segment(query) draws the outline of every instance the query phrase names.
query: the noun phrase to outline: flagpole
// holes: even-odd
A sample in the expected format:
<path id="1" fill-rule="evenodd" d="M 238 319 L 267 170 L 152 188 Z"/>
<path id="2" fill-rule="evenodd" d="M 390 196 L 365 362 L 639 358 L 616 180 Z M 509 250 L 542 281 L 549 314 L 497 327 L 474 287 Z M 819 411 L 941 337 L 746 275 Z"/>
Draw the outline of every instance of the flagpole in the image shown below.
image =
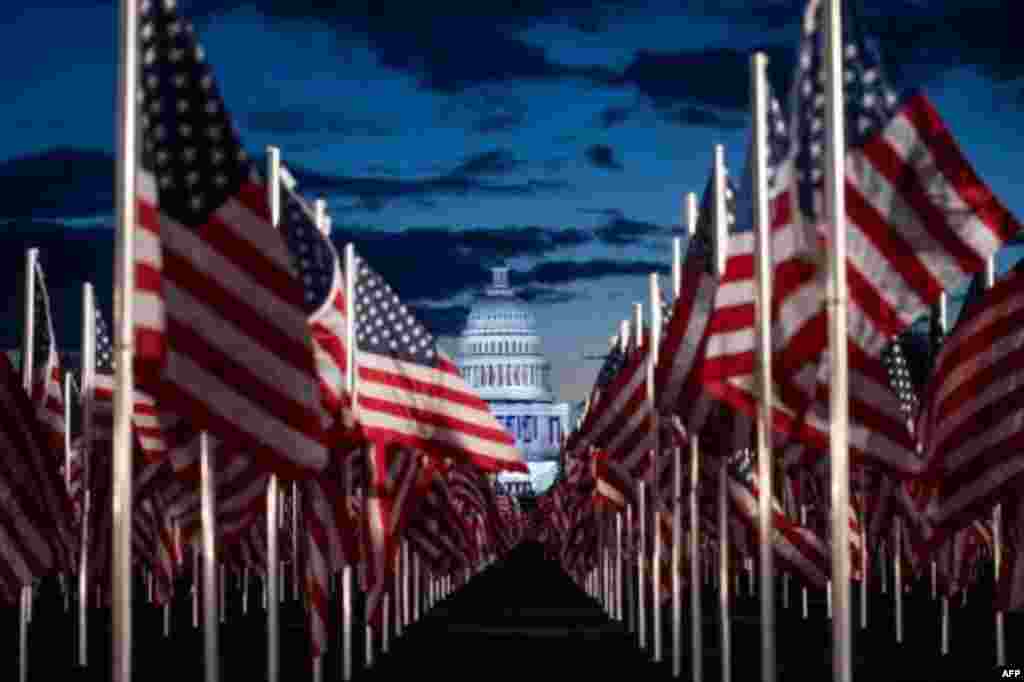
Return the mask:
<path id="1" fill-rule="evenodd" d="M 84 283 L 82 290 L 82 339 L 80 405 L 82 418 L 81 471 L 83 493 L 81 515 L 81 549 L 79 553 L 78 598 L 78 664 L 82 667 L 88 666 L 88 642 L 89 564 L 91 496 L 91 458 L 93 442 L 93 409 L 95 366 L 95 319 L 93 286 L 89 283 Z"/>
<path id="2" fill-rule="evenodd" d="M 682 673 L 682 566 L 682 493 L 683 465 L 681 448 L 677 445 L 673 450 L 674 463 L 673 468 L 672 517 L 672 612 L 673 616 L 672 631 L 673 635 L 672 654 L 672 672 L 674 677 L 680 677 Z M 682 240 L 674 237 L 673 242 L 672 271 L 672 280 L 674 301 L 679 298 L 681 291 L 682 267 Z M 693 682 L 700 682 L 696 675 Z"/>
<path id="3" fill-rule="evenodd" d="M 720 549 L 719 586 L 721 641 L 721 682 L 731 682 L 731 622 L 729 598 L 730 575 L 728 537 L 728 509 L 727 505 L 728 485 L 726 463 L 723 459 L 718 474 L 718 512 Z M 715 233 L 714 245 L 715 251 L 712 255 L 716 277 L 721 278 L 725 267 L 723 249 L 727 235 L 727 209 L 725 201 L 726 185 L 724 157 L 724 147 L 720 144 L 714 146 L 713 165 L 713 192 L 714 200 L 712 225 Z"/>
<path id="4" fill-rule="evenodd" d="M 649 340 L 650 345 L 646 368 L 647 372 L 646 397 L 651 413 L 652 449 L 651 471 L 652 477 L 651 531 L 652 551 L 652 599 L 653 661 L 660 664 L 663 657 L 663 611 L 661 605 L 661 558 L 663 549 L 658 517 L 659 511 L 657 503 L 659 486 L 658 479 L 658 462 L 661 456 L 660 447 L 658 414 L 655 403 L 654 380 L 661 325 L 661 297 L 657 272 L 649 275 L 649 286 L 651 313 Z"/>
<path id="5" fill-rule="evenodd" d="M 72 384 L 73 378 L 71 372 L 65 372 L 64 379 L 63 393 L 64 399 L 64 436 L 65 458 L 65 483 L 66 489 L 70 496 L 71 488 L 72 448 L 71 426 L 72 416 Z M 64 591 L 66 613 L 70 611 L 71 587 L 70 580 L 72 576 L 68 575 Z"/>
<path id="6" fill-rule="evenodd" d="M 31 400 L 33 378 L 35 323 L 35 275 L 38 264 L 38 248 L 31 248 L 26 251 L 25 270 L 25 288 L 23 346 L 21 356 L 21 365 L 23 385 L 27 395 Z M 31 588 L 31 584 L 22 586 L 19 602 L 19 681 L 28 682 L 28 652 L 29 596 Z"/>
<path id="7" fill-rule="evenodd" d="M 280 600 L 279 525 L 280 488 L 277 476 L 271 473 L 268 480 L 267 497 L 267 528 L 268 532 L 267 545 L 267 573 L 265 582 L 267 594 L 267 682 L 278 682 L 280 674 L 280 655 L 279 604 Z M 280 188 L 281 170 L 279 147 L 267 146 L 268 181 L 267 190 L 272 224 L 276 229 L 279 225 L 281 210 Z"/>
<path id="8" fill-rule="evenodd" d="M 199 435 L 201 476 L 200 480 L 201 512 L 202 519 L 203 591 L 204 668 L 206 682 L 218 682 L 220 665 L 216 541 L 216 473 L 212 466 L 208 432 L 202 431 Z"/>
<path id="9" fill-rule="evenodd" d="M 947 655 L 949 651 L 949 596 L 944 594 L 941 598 L 940 605 L 940 650 L 942 655 Z M 938 307 L 938 323 L 939 331 L 944 335 L 948 330 L 948 295 L 944 292 L 939 296 Z M 955 533 L 949 542 L 953 543 L 949 550 L 955 552 Z M 936 569 L 936 564 L 933 560 L 933 576 Z M 933 586 L 937 583 L 936 576 L 933 580 Z M 953 561 L 957 560 L 954 553 Z M 867 547 L 865 543 L 865 555 Z"/>
<path id="10" fill-rule="evenodd" d="M 826 222 L 830 227 L 828 303 L 829 312 L 830 380 L 830 424 L 832 575 L 834 611 L 832 623 L 833 647 L 833 682 L 852 682 L 852 674 L 849 598 L 850 594 L 848 401 L 846 237 L 845 182 L 845 130 L 844 126 L 842 13 L 841 0 L 826 0 L 826 18 L 827 24 L 825 58 L 826 103 L 825 188 L 824 197 Z"/>
<path id="11" fill-rule="evenodd" d="M 345 246 L 344 255 L 345 294 L 346 308 L 346 383 L 350 398 L 353 419 L 358 423 L 358 403 L 356 374 L 355 325 L 355 292 L 356 270 L 354 245 L 350 243 Z M 352 604 L 353 574 L 352 557 L 346 557 L 342 572 L 342 650 L 343 680 L 348 681 L 352 679 L 353 641 L 353 619 Z M 352 454 L 348 454 L 344 466 L 346 499 L 355 493 L 351 476 Z"/>
<path id="12" fill-rule="evenodd" d="M 997 590 L 1002 570 L 1002 556 L 1003 552 L 1002 539 L 1002 503 L 996 505 L 993 511 L 993 543 L 994 579 Z M 996 657 L 998 666 L 1006 666 L 1006 649 L 1004 612 L 996 609 L 995 617 Z M 991 289 L 995 283 L 995 262 L 994 257 L 989 257 L 985 265 L 985 289 Z"/>
<path id="13" fill-rule="evenodd" d="M 637 631 L 636 598 L 633 588 L 633 575 L 628 557 L 623 558 L 623 571 L 625 575 L 625 584 L 622 589 L 626 605 L 625 611 L 627 630 L 631 635 Z M 628 318 L 620 322 L 620 333 L 619 337 L 620 349 L 624 357 L 629 352 L 630 322 Z M 625 515 L 625 535 L 623 540 L 630 537 L 635 538 L 633 523 L 634 505 L 628 501 L 627 495 Z M 636 549 L 634 540 L 632 550 Z M 619 545 L 624 547 L 624 543 Z"/>
<path id="14" fill-rule="evenodd" d="M 637 593 L 638 597 L 637 604 L 638 613 L 637 618 L 639 647 L 645 650 L 647 646 L 647 608 L 645 587 L 646 569 L 646 533 L 647 515 L 646 493 L 643 476 L 636 481 L 638 541 L 637 554 L 638 576 Z M 635 323 L 634 346 L 637 352 L 641 350 L 643 343 L 643 303 L 634 303 Z"/>
<path id="15" fill-rule="evenodd" d="M 689 536 L 691 584 L 690 588 L 691 638 L 691 668 L 692 682 L 703 682 L 703 646 L 702 639 L 703 631 L 701 571 L 701 559 L 699 549 L 699 536 L 700 530 L 698 496 L 699 466 L 699 436 L 691 431 L 689 441 L 689 455 L 690 481 L 688 491 L 689 500 L 690 528 Z M 686 217 L 687 232 L 691 243 L 695 237 L 698 217 L 697 200 L 696 194 L 691 192 L 686 195 Z M 680 264 L 675 279 L 676 295 L 681 294 L 682 276 L 682 256 L 678 248 L 676 258 Z M 680 504 L 682 493 L 681 488 L 679 494 Z"/>
<path id="16" fill-rule="evenodd" d="M 767 170 L 767 58 L 762 52 L 751 56 L 751 79 L 753 126 L 753 198 L 757 251 L 757 337 L 759 357 L 757 435 L 759 491 L 758 500 L 759 511 L 761 650 L 762 682 L 775 682 L 777 675 L 775 658 L 776 630 L 774 557 L 772 549 L 773 515 L 773 474 L 771 421 L 772 417 L 771 316 L 771 242 L 769 218 Z"/>

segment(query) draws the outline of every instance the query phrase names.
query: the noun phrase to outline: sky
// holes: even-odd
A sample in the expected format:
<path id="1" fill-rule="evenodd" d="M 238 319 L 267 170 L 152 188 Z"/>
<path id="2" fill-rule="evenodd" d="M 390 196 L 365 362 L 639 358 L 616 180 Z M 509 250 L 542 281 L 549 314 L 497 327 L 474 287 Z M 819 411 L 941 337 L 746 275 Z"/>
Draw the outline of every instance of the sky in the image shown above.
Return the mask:
<path id="1" fill-rule="evenodd" d="M 351 241 L 449 348 L 492 265 L 507 264 L 522 296 L 532 303 L 560 399 L 577 402 L 590 390 L 610 337 L 637 302 L 647 302 L 649 273 L 657 271 L 668 288 L 672 236 L 679 233 L 684 195 L 704 188 L 715 144 L 724 144 L 728 167 L 740 172 L 749 133 L 749 54 L 760 49 L 770 55 L 769 76 L 777 92 L 788 91 L 803 3 L 791 0 L 640 1 L 492 0 L 488 2 L 360 3 L 301 0 L 179 0 L 182 13 L 193 21 L 228 108 L 250 155 L 259 160 L 273 143 L 309 198 L 326 198 L 338 246 Z M 78 347 L 82 280 L 94 281 L 101 307 L 110 308 L 117 10 L 115 3 L 83 0 L 38 0 L 20 5 L 12 0 L 0 6 L 0 42 L 14 58 L 0 60 L 0 80 L 5 83 L 0 120 L 0 272 L 17 272 L 27 246 L 41 247 L 62 347 Z M 882 0 L 856 3 L 858 25 L 880 48 L 890 79 L 900 88 L 921 88 L 936 106 L 975 169 L 1017 216 L 1024 216 L 1024 195 L 1013 190 L 1024 147 L 1024 53 L 1010 38 L 1010 26 L 1020 25 L 1009 3 L 990 0 Z M 20 320 L 19 281 L 8 282 L 7 319 Z M 6 325 L 0 344 L 17 346 L 18 325 Z"/>

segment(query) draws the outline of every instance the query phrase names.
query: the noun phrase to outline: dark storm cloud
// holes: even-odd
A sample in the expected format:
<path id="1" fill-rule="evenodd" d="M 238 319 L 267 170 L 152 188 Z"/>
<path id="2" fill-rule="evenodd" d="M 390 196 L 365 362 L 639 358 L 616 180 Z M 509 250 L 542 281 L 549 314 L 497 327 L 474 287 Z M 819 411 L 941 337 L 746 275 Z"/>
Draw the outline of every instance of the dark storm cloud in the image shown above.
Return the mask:
<path id="1" fill-rule="evenodd" d="M 456 336 L 463 330 L 469 312 L 469 307 L 461 305 L 441 306 L 433 305 L 409 305 L 410 310 L 428 329 L 434 336 Z"/>
<path id="2" fill-rule="evenodd" d="M 626 218 L 620 211 L 612 210 L 606 213 L 610 215 L 610 221 L 595 229 L 595 234 L 602 243 L 612 246 L 625 246 L 643 241 L 654 235 L 671 233 L 669 229 L 659 225 L 642 221 L 637 221 Z"/>
<path id="3" fill-rule="evenodd" d="M 512 113 L 498 112 L 491 114 L 487 114 L 481 117 L 472 124 L 472 130 L 480 134 L 484 135 L 515 130 L 523 127 L 526 122 L 526 116 L 522 113 Z"/>
<path id="4" fill-rule="evenodd" d="M 526 273 L 526 280 L 544 285 L 566 284 L 615 276 L 625 276 L 646 275 L 652 272 L 666 274 L 671 270 L 664 262 L 652 261 L 621 261 L 609 259 L 592 259 L 584 261 L 548 260 L 535 266 Z"/>
<path id="5" fill-rule="evenodd" d="M 521 160 L 517 159 L 509 149 L 495 149 L 471 156 L 461 163 L 452 171 L 451 175 L 474 177 L 506 174 L 522 168 L 526 164 Z"/>
<path id="6" fill-rule="evenodd" d="M 780 45 L 743 49 L 724 47 L 668 52 L 638 51 L 631 62 L 613 82 L 617 85 L 634 87 L 662 112 L 675 112 L 681 104 L 688 104 L 701 110 L 707 109 L 742 112 L 749 108 L 749 56 L 756 48 L 769 54 L 769 74 L 782 79 L 787 69 L 792 70 L 792 49 Z"/>
<path id="7" fill-rule="evenodd" d="M 293 22 L 317 22 L 334 30 L 342 40 L 366 40 L 382 65 L 412 75 L 423 88 L 449 94 L 457 93 L 482 84 L 514 80 L 573 77 L 588 78 L 600 77 L 601 68 L 567 66 L 551 61 L 544 48 L 526 42 L 516 34 L 540 22 L 554 20 L 591 31 L 601 29 L 606 8 L 629 4 L 625 2 L 606 2 L 603 8 L 585 0 L 508 0 L 488 3 L 438 2 L 405 5 L 401 11 L 385 12 L 364 3 L 331 3 L 312 0 L 264 0 L 253 7 L 270 19 Z M 204 4 L 195 8 L 207 18 L 250 3 L 228 0 Z"/>
<path id="8" fill-rule="evenodd" d="M 620 106 L 610 106 L 601 111 L 598 118 L 601 126 L 606 129 L 622 124 L 629 120 L 634 112 L 633 108 Z"/>
<path id="9" fill-rule="evenodd" d="M 339 112 L 318 112 L 302 109 L 281 109 L 277 110 L 254 111 L 242 116 L 241 119 L 249 130 L 270 134 L 282 135 L 318 133 L 344 137 L 354 136 L 367 137 L 379 137 L 395 135 L 400 131 L 369 119 L 356 119 Z"/>
<path id="10" fill-rule="evenodd" d="M 104 152 L 72 148 L 61 147 L 0 162 L 0 185 L 3 189 L 3 201 L 0 205 L 0 218 L 53 218 L 71 216 L 88 216 L 108 214 L 112 211 L 114 159 Z"/>
<path id="11" fill-rule="evenodd" d="M 614 150 L 609 146 L 605 144 L 595 144 L 588 147 L 585 151 L 585 155 L 588 161 L 592 166 L 605 169 L 619 171 L 623 170 L 622 164 L 616 159 Z"/>
<path id="12" fill-rule="evenodd" d="M 746 117 L 741 115 L 731 117 L 723 116 L 708 109 L 687 105 L 681 105 L 674 108 L 664 109 L 658 113 L 663 120 L 683 126 L 694 126 L 721 129 L 742 129 L 748 124 Z"/>

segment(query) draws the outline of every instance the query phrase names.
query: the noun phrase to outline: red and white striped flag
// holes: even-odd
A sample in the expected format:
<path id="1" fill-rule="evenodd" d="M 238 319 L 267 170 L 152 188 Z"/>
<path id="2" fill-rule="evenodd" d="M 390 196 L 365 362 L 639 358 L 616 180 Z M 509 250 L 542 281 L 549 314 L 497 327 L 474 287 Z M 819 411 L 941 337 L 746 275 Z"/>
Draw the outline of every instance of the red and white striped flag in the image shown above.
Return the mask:
<path id="1" fill-rule="evenodd" d="M 31 396 L 36 408 L 36 413 L 47 435 L 53 454 L 59 458 L 63 455 L 65 447 L 65 428 L 62 377 L 49 298 L 41 265 L 37 261 L 35 265 L 34 335 L 32 382 Z"/>
<path id="2" fill-rule="evenodd" d="M 465 459 L 481 470 L 493 472 L 504 470 L 528 473 L 528 469 L 510 434 L 496 420 L 487 404 L 464 381 L 455 365 L 442 351 L 431 334 L 413 315 L 387 283 L 364 260 L 358 259 L 355 291 L 356 334 L 358 378 L 358 419 L 367 439 L 383 445 L 398 443 L 438 458 L 453 457 Z"/>
<path id="3" fill-rule="evenodd" d="M 141 80 L 139 87 L 141 163 L 137 172 L 138 223 L 135 229 L 135 339 L 137 382 L 163 409 L 186 417 L 193 425 L 250 454 L 264 466 L 287 478 L 302 477 L 323 467 L 327 458 L 318 383 L 301 286 L 291 265 L 283 237 L 272 225 L 266 185 L 255 179 L 190 23 L 177 15 L 172 3 L 144 3 L 140 16 Z"/>
<path id="4" fill-rule="evenodd" d="M 1020 455 L 1024 441 L 1024 410 L 1020 382 L 1024 356 L 1024 264 L 1018 264 L 976 304 L 965 307 L 953 333 L 948 337 L 938 357 L 932 378 L 925 391 L 919 426 L 930 478 L 939 487 L 931 517 L 938 526 L 947 531 L 956 530 L 987 516 L 990 508 L 1004 497 L 1015 493 L 1024 482 L 1024 456 Z"/>
<path id="5" fill-rule="evenodd" d="M 999 248 L 1021 230 L 1018 222 L 974 172 L 931 103 L 920 91 L 899 98 L 884 75 L 880 57 L 848 17 L 844 21 L 844 92 L 847 138 L 845 157 L 849 298 L 849 333 L 854 345 L 870 357 L 878 357 L 886 343 L 928 309 L 944 290 L 953 290 L 967 276 L 982 269 Z M 789 203 L 776 219 L 793 224 L 793 248 L 787 253 L 776 252 L 776 274 L 786 267 L 787 276 L 777 276 L 775 297 L 784 349 L 778 367 L 792 371 L 816 359 L 827 346 L 823 248 L 826 227 L 824 214 L 825 112 L 824 81 L 821 77 L 827 28 L 822 0 L 810 0 L 805 13 L 794 88 L 793 129 L 796 143 L 788 160 Z"/>
<path id="6" fill-rule="evenodd" d="M 0 500 L 4 500 L 0 507 L 0 602 L 15 603 L 21 587 L 49 574 L 74 570 L 76 544 L 72 532 L 73 513 L 64 482 L 59 476 L 46 437 L 37 420 L 33 404 L 22 386 L 22 380 L 5 354 L 0 354 Z"/>

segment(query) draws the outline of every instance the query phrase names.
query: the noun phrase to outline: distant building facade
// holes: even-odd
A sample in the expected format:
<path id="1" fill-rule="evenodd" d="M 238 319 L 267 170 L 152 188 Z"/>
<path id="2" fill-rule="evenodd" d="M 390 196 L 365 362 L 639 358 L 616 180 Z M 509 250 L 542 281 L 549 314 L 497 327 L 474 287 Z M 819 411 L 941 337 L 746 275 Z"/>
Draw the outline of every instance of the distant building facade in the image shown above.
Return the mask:
<path id="1" fill-rule="evenodd" d="M 517 494 L 540 494 L 551 485 L 558 473 L 559 451 L 570 422 L 570 404 L 556 401 L 551 386 L 550 366 L 543 354 L 535 319 L 528 306 L 509 285 L 507 267 L 492 268 L 493 283 L 481 293 L 472 307 L 458 342 L 457 363 L 464 378 L 489 405 L 493 413 L 513 436 L 530 469 L 530 475 L 505 473 L 498 475 L 498 487 Z"/>

